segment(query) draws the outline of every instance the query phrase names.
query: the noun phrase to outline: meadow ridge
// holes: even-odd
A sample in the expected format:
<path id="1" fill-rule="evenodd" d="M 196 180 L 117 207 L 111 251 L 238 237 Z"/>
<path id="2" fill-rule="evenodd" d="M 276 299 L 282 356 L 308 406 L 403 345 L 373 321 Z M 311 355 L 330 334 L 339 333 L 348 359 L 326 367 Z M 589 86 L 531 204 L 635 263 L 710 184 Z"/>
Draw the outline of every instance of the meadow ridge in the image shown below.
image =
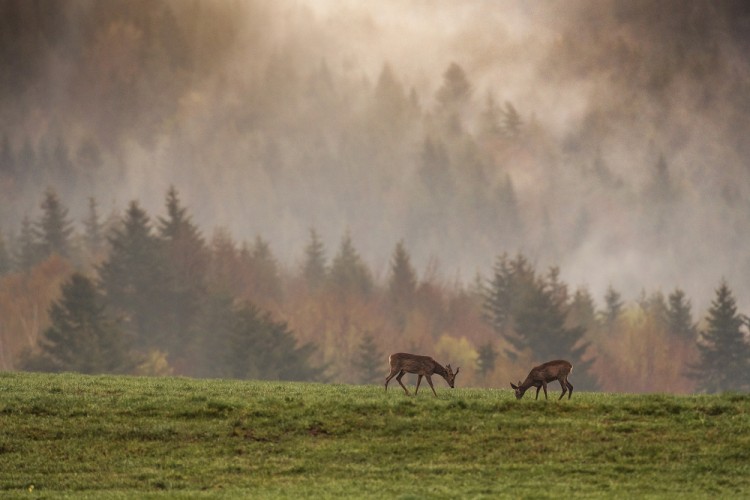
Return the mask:
<path id="1" fill-rule="evenodd" d="M 557 401 L 560 385 L 550 384 L 550 399 L 535 401 L 531 392 L 518 402 L 510 389 L 449 389 L 442 380 L 436 383 L 437 398 L 422 387 L 418 396 L 407 397 L 399 387 L 366 386 L 196 379 L 0 373 L 0 495 L 4 498 L 179 498 L 183 497 L 310 498 L 391 498 L 606 497 L 686 497 L 750 495 L 750 394 L 678 396 L 574 393 L 572 400 Z M 415 376 L 403 379 L 413 389 Z"/>

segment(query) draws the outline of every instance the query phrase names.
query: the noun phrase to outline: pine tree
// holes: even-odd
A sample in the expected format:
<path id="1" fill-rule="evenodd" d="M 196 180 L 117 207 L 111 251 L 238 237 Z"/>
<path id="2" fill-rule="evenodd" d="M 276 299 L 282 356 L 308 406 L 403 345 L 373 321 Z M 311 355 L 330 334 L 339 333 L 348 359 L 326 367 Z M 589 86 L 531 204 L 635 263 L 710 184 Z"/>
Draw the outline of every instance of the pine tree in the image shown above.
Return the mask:
<path id="1" fill-rule="evenodd" d="M 108 239 L 111 247 L 109 258 L 99 266 L 99 274 L 102 286 L 109 304 L 119 313 L 123 314 L 126 321 L 125 325 L 135 338 L 135 347 L 142 349 L 163 348 L 166 319 L 164 313 L 165 301 L 169 299 L 170 285 L 163 252 L 159 239 L 153 235 L 149 217 L 136 201 L 132 201 L 120 226 L 114 229 L 112 234 Z"/>
<path id="2" fill-rule="evenodd" d="M 514 324 L 520 305 L 525 302 L 536 286 L 536 272 L 523 255 L 519 254 L 514 260 L 510 261 L 506 253 L 497 258 L 493 271 L 493 276 L 487 288 L 483 307 L 485 320 L 493 327 L 494 331 L 503 337 L 518 351 L 525 349 L 525 342 L 519 338 L 514 330 Z M 516 356 L 512 350 L 507 353 L 511 357 Z"/>
<path id="3" fill-rule="evenodd" d="M 374 336 L 370 332 L 366 332 L 363 336 L 358 348 L 358 351 L 354 361 L 354 368 L 357 370 L 359 383 L 368 384 L 377 383 L 384 374 L 383 366 L 384 362 L 384 357 L 377 347 Z"/>
<path id="4" fill-rule="evenodd" d="M 50 307 L 51 326 L 44 332 L 39 344 L 39 352 L 27 358 L 23 364 L 26 369 L 58 372 L 63 371 L 72 371 L 86 374 L 109 373 L 125 373 L 132 369 L 134 365 L 125 337 L 107 313 L 103 298 L 96 289 L 92 280 L 76 272 L 62 287 L 61 298 Z"/>
<path id="5" fill-rule="evenodd" d="M 21 227 L 16 246 L 15 261 L 21 271 L 29 271 L 42 260 L 40 246 L 38 242 L 31 222 L 28 216 L 24 216 L 21 223 Z"/>
<path id="6" fill-rule="evenodd" d="M 736 301 L 727 283 L 722 281 L 706 317 L 707 329 L 701 332 L 698 347 L 700 358 L 697 364 L 693 367 L 692 376 L 698 380 L 698 388 L 709 393 L 734 390 L 750 390 L 748 374 L 750 370 L 750 346 L 743 330 L 744 321 L 737 311 Z"/>
<path id="7" fill-rule="evenodd" d="M 326 266 L 325 253 L 324 247 L 317 234 L 314 229 L 310 229 L 310 241 L 305 249 L 305 259 L 303 275 L 309 291 L 317 291 L 325 282 L 328 271 Z"/>
<path id="8" fill-rule="evenodd" d="M 362 296 L 369 296 L 374 287 L 372 278 L 369 270 L 357 252 L 353 245 L 349 232 L 347 231 L 342 239 L 338 254 L 334 257 L 329 277 L 332 287 L 340 296 L 345 297 L 352 293 Z"/>
<path id="9" fill-rule="evenodd" d="M 234 311 L 232 325 L 224 354 L 224 361 L 229 376 L 241 379 L 276 380 L 315 380 L 320 378 L 323 369 L 311 366 L 311 357 L 316 347 L 310 343 L 299 347 L 294 336 L 285 323 L 273 321 L 268 313 L 264 313 L 252 304 L 245 304 Z"/>
<path id="10" fill-rule="evenodd" d="M 68 218 L 68 210 L 61 203 L 56 193 L 52 189 L 48 189 L 45 194 L 44 199 L 41 205 L 43 212 L 41 219 L 36 225 L 35 230 L 42 258 L 45 258 L 53 253 L 66 257 L 70 257 L 70 238 L 73 231 L 72 224 Z"/>
<path id="11" fill-rule="evenodd" d="M 167 193 L 166 202 L 167 216 L 158 218 L 158 234 L 161 243 L 160 247 L 164 254 L 165 271 L 168 276 L 169 292 L 164 298 L 165 346 L 172 354 L 180 357 L 191 342 L 187 337 L 200 304 L 205 299 L 208 262 L 208 251 L 199 230 L 191 220 L 186 208 L 182 206 L 176 189 L 172 186 Z"/>
<path id="12" fill-rule="evenodd" d="M 488 342 L 479 346 L 478 353 L 477 366 L 480 376 L 484 378 L 494 371 L 498 354 L 494 347 L 492 342 Z"/>
<path id="13" fill-rule="evenodd" d="M 86 218 L 83 222 L 84 226 L 84 239 L 89 252 L 92 255 L 96 255 L 100 253 L 104 244 L 103 225 L 100 221 L 99 215 L 97 209 L 97 204 L 96 199 L 90 196 L 88 206 L 88 214 Z"/>
<path id="14" fill-rule="evenodd" d="M 252 276 L 253 297 L 256 303 L 266 303 L 273 302 L 280 303 L 282 299 L 282 284 L 278 264 L 271 251 L 269 243 L 265 241 L 257 235 L 250 256 L 250 265 Z"/>
<path id="15" fill-rule="evenodd" d="M 675 291 L 669 295 L 668 299 L 669 303 L 667 313 L 667 322 L 670 333 L 677 336 L 685 339 L 694 340 L 697 334 L 697 326 L 693 321 L 690 302 L 686 297 L 684 292 L 679 289 L 675 289 Z"/>
<path id="16" fill-rule="evenodd" d="M 605 309 L 602 315 L 603 322 L 606 328 L 611 331 L 618 320 L 621 314 L 623 306 L 623 302 L 621 299 L 621 294 L 618 292 L 610 285 L 607 289 L 605 296 Z"/>
<path id="17" fill-rule="evenodd" d="M 410 257 L 402 241 L 399 241 L 393 253 L 391 264 L 391 272 L 388 285 L 389 299 L 391 307 L 394 312 L 394 317 L 399 329 L 403 329 L 405 325 L 407 316 L 413 307 L 415 299 L 417 287 L 416 273 L 410 262 Z"/>
<path id="18" fill-rule="evenodd" d="M 451 63 L 443 75 L 443 83 L 436 93 L 436 99 L 439 105 L 436 111 L 441 120 L 443 129 L 449 136 L 455 136 L 460 135 L 463 131 L 463 125 L 461 119 L 461 114 L 468 104 L 472 93 L 472 86 L 467 77 L 465 72 L 461 66 L 455 63 Z"/>

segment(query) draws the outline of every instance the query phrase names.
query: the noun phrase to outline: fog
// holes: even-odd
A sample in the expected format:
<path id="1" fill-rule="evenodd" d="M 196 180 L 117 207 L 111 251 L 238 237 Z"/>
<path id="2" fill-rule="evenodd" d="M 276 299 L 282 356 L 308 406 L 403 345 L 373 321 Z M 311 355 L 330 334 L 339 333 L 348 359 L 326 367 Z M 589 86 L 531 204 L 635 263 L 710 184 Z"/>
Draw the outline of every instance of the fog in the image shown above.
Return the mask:
<path id="1" fill-rule="evenodd" d="M 89 197 L 95 197 L 104 211 L 120 209 L 136 198 L 155 216 L 162 214 L 165 192 L 173 184 L 205 234 L 224 226 L 240 241 L 262 236 L 285 267 L 298 266 L 312 227 L 320 234 L 331 257 L 346 230 L 377 275 L 385 276 L 394 246 L 403 239 L 421 273 L 436 261 L 444 279 L 471 282 L 477 273 L 487 276 L 498 254 L 522 252 L 540 267 L 559 265 L 562 278 L 574 286 L 586 286 L 599 301 L 610 284 L 631 300 L 643 292 L 683 290 L 702 311 L 724 277 L 743 306 L 750 306 L 750 171 L 750 77 L 748 60 L 750 11 L 743 2 L 685 1 L 323 1 L 127 2 L 65 1 L 39 7 L 29 2 L 1 0 L 0 20 L 0 135 L 7 145 L 0 175 L 0 228 L 6 236 L 17 233 L 22 216 L 36 216 L 42 192 L 52 185 L 78 221 L 83 218 Z M 508 104 L 519 114 L 519 127 L 488 128 L 489 108 L 507 119 Z M 460 93 L 448 73 L 455 64 L 468 84 Z"/>

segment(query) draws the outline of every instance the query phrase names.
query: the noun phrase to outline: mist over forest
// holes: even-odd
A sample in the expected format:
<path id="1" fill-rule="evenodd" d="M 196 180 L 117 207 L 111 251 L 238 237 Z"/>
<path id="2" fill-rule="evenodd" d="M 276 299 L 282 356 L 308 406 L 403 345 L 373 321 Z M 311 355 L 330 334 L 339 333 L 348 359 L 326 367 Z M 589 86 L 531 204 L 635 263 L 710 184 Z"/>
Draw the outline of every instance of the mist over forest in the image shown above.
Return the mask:
<path id="1" fill-rule="evenodd" d="M 204 233 L 222 227 L 247 242 L 261 234 L 284 266 L 298 267 L 312 227 L 328 248 L 335 248 L 346 230 L 376 275 L 385 276 L 394 244 L 403 239 L 420 274 L 437 263 L 446 279 L 468 282 L 491 268 L 498 254 L 523 252 L 540 269 L 559 265 L 563 280 L 589 288 L 599 302 L 610 284 L 631 299 L 643 291 L 683 289 L 701 312 L 721 279 L 726 277 L 742 305 L 750 305 L 750 58 L 750 10 L 744 1 L 613 0 L 465 2 L 435 1 L 264 1 L 132 0 L 40 2 L 1 0 L 0 15 L 0 231 L 9 242 L 19 234 L 23 217 L 34 217 L 45 189 L 54 188 L 77 222 L 83 219 L 92 196 L 104 212 L 121 212 L 133 198 L 156 214 L 170 185 L 175 186 Z"/>

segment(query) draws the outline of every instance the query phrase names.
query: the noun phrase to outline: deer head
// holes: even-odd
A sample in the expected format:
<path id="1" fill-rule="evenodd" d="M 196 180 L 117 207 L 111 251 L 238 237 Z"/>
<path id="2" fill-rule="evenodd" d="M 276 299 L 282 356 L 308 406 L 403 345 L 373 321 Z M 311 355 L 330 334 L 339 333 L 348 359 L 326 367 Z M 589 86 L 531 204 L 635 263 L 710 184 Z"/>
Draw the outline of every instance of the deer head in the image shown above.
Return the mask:
<path id="1" fill-rule="evenodd" d="M 449 363 L 445 368 L 446 368 L 446 374 L 447 372 L 446 380 L 451 388 L 454 388 L 454 384 L 455 378 L 458 375 L 460 368 L 456 368 L 455 374 L 453 371 Z"/>
<path id="2" fill-rule="evenodd" d="M 516 398 L 520 400 L 523 396 L 525 391 L 520 386 L 523 384 L 519 381 L 518 380 L 518 385 L 512 383 L 510 384 L 513 389 L 514 389 Z"/>

